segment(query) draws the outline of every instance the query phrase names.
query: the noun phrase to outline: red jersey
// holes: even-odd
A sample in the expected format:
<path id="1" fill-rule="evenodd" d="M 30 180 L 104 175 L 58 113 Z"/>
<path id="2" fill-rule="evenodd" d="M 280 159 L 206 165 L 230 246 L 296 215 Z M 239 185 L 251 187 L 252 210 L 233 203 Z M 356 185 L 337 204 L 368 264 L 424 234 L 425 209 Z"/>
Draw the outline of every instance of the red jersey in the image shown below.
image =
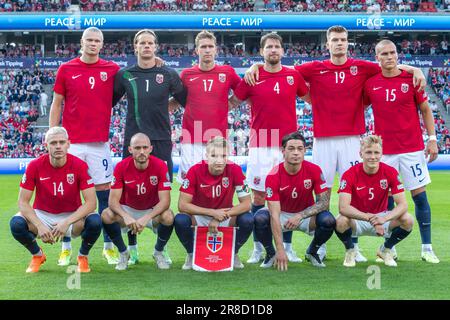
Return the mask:
<path id="1" fill-rule="evenodd" d="M 113 180 L 111 186 L 112 189 L 122 189 L 122 195 L 120 200 L 120 204 L 128 206 L 137 210 L 145 210 L 153 208 L 160 201 L 158 191 L 172 190 L 167 166 L 165 162 L 153 156 L 149 156 L 149 163 L 147 168 L 143 170 L 138 170 L 135 165 L 133 157 L 129 156 L 118 163 L 114 169 Z"/>
<path id="2" fill-rule="evenodd" d="M 351 205 L 360 211 L 366 213 L 378 214 L 387 210 L 389 191 L 394 195 L 405 191 L 396 169 L 384 163 L 380 163 L 380 166 L 378 172 L 372 175 L 365 173 L 363 167 L 363 163 L 360 163 L 353 166 L 343 174 L 338 192 L 348 193 L 352 195 Z"/>
<path id="3" fill-rule="evenodd" d="M 108 140 L 113 96 L 114 80 L 115 76 L 120 67 L 114 62 L 100 59 L 94 64 L 87 64 L 81 61 L 79 57 L 61 65 L 58 70 L 54 88 L 54 92 L 64 96 L 64 104 L 62 118 L 62 125 L 67 129 L 71 143 L 107 142 Z"/>
<path id="4" fill-rule="evenodd" d="M 232 67 L 226 65 L 222 66 L 216 65 L 211 71 L 202 71 L 198 65 L 182 71 L 180 76 L 184 86 L 187 90 L 187 96 L 185 109 L 183 117 L 183 128 L 182 143 L 207 143 L 212 137 L 220 135 L 226 138 L 226 131 L 228 127 L 228 96 L 231 89 L 235 89 L 241 80 Z M 195 122 L 199 123 L 199 129 L 195 130 Z"/>
<path id="5" fill-rule="evenodd" d="M 180 188 L 180 191 L 188 194 L 193 195 L 192 204 L 205 208 L 218 209 L 233 207 L 233 198 L 236 187 L 245 186 L 245 177 L 240 166 L 234 163 L 229 161 L 226 166 L 223 174 L 215 176 L 210 174 L 208 168 L 206 161 L 201 161 L 190 168 Z"/>
<path id="6" fill-rule="evenodd" d="M 312 107 L 314 125 L 313 130 L 315 137 L 327 137 L 357 135 L 365 133 L 365 124 L 363 98 L 363 90 L 366 80 L 373 76 L 381 71 L 380 67 L 374 63 L 362 60 L 348 59 L 344 65 L 334 65 L 330 60 L 324 61 L 315 61 L 303 64 L 295 67 L 309 84 Z"/>
<path id="7" fill-rule="evenodd" d="M 313 192 L 316 195 L 320 194 L 328 190 L 320 167 L 308 161 L 303 161 L 300 171 L 293 175 L 289 174 L 284 167 L 284 162 L 274 167 L 266 178 L 265 189 L 266 187 L 266 201 L 279 201 L 283 212 L 290 213 L 298 213 L 311 206 L 315 203 Z"/>
<path id="8" fill-rule="evenodd" d="M 34 160 L 29 163 L 23 176 L 20 187 L 30 191 L 36 190 L 35 199 L 33 204 L 33 208 L 45 211 L 49 213 L 56 214 L 71 212 L 75 212 L 82 204 L 80 195 L 80 191 L 93 187 L 94 185 L 92 180 L 88 173 L 88 167 L 85 162 L 73 155 L 67 153 L 67 162 L 63 167 L 57 168 L 53 167 L 50 162 L 49 155 L 45 154 Z"/>
<path id="9" fill-rule="evenodd" d="M 374 127 L 375 133 L 383 138 L 383 154 L 398 154 L 419 151 L 424 149 L 421 126 L 417 106 L 426 101 L 427 97 L 425 92 L 418 92 L 418 87 L 413 88 L 413 75 L 403 71 L 399 76 L 386 78 L 381 73 L 369 79 L 365 85 L 364 98 L 365 104 L 372 104 L 375 123 Z"/>
<path id="10" fill-rule="evenodd" d="M 250 100 L 251 108 L 251 116 L 250 147 L 277 147 L 281 146 L 281 139 L 287 134 L 297 131 L 296 100 L 297 96 L 303 96 L 307 94 L 309 90 L 302 76 L 294 70 L 283 66 L 281 71 L 274 73 L 270 73 L 259 67 L 259 81 L 257 81 L 255 86 L 249 86 L 243 81 L 239 84 L 234 93 L 239 100 Z"/>

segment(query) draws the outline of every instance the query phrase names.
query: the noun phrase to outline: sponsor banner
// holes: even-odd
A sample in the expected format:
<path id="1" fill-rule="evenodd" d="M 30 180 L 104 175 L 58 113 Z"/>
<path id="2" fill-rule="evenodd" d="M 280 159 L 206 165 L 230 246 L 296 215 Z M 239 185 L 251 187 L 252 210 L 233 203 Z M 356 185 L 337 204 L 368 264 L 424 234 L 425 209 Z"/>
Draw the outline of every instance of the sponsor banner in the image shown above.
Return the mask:
<path id="1" fill-rule="evenodd" d="M 29 69 L 34 67 L 38 67 L 42 69 L 57 69 L 63 63 L 68 61 L 73 58 L 28 58 L 18 59 L 0 58 L 0 69 Z M 450 56 L 413 56 L 409 58 L 399 58 L 399 63 L 423 68 L 436 67 L 450 67 Z M 226 64 L 238 69 L 242 67 L 243 71 L 256 63 L 263 63 L 262 58 L 256 57 L 234 57 L 226 58 L 220 57 L 215 60 L 218 65 L 222 65 Z M 166 66 L 177 69 L 182 69 L 191 67 L 197 64 L 198 60 L 194 57 L 185 57 L 175 58 L 162 56 Z M 286 57 L 281 61 L 285 65 L 298 65 L 318 59 L 305 57 Z M 136 64 L 136 58 L 132 56 L 125 58 L 105 58 L 114 61 L 122 68 Z M 375 62 L 374 56 L 360 56 L 356 58 Z M 328 59 L 328 57 L 322 57 L 321 60 Z"/>
<path id="2" fill-rule="evenodd" d="M 0 160 L 0 174 L 21 174 L 25 173 L 26 166 L 34 159 L 32 158 L 5 158 Z M 450 170 L 450 154 L 440 154 L 436 160 L 427 166 L 429 170 Z M 240 165 L 244 172 L 246 171 L 248 156 L 230 156 L 229 160 L 234 162 L 239 165 Z M 173 171 L 176 175 L 178 172 L 179 165 L 181 161 L 180 157 L 173 157 L 173 161 L 174 165 Z M 123 158 L 117 157 L 113 157 L 113 165 L 115 166 Z M 312 155 L 306 155 L 304 160 L 312 161 Z"/>
<path id="3" fill-rule="evenodd" d="M 235 227 L 218 227 L 218 233 L 211 233 L 207 230 L 210 228 L 203 226 L 195 226 L 194 241 L 193 264 L 193 269 L 197 271 L 210 272 L 233 271 L 235 236 Z"/>
<path id="4" fill-rule="evenodd" d="M 0 31 L 26 31 L 31 30 L 36 31 L 66 31 L 81 30 L 91 27 L 98 27 L 104 31 L 111 30 L 139 30 L 145 28 L 157 30 L 255 30 L 259 31 L 264 30 L 323 31 L 333 25 L 342 25 L 350 30 L 365 31 L 445 31 L 449 30 L 448 15 L 439 13 L 425 14 L 410 13 L 402 15 L 376 13 L 371 15 L 367 14 L 323 13 L 315 14 L 289 13 L 285 12 L 281 13 L 251 14 L 229 13 L 216 14 L 206 13 L 128 13 L 114 14 L 108 13 L 88 14 L 78 11 L 72 11 L 71 13 L 57 14 L 42 13 L 8 14 L 2 14 L 1 18 Z"/>

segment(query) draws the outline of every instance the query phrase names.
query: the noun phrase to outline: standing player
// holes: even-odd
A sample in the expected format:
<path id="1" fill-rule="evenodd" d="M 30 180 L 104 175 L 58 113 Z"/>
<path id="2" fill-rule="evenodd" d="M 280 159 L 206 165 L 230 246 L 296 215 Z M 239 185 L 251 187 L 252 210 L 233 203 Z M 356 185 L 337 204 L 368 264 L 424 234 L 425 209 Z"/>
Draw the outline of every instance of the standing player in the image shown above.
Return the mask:
<path id="1" fill-rule="evenodd" d="M 88 254 L 101 232 L 101 220 L 99 215 L 94 212 L 96 208 L 95 189 L 91 178 L 88 173 L 88 168 L 85 162 L 74 156 L 67 153 L 70 145 L 67 131 L 60 127 L 53 127 L 48 130 L 45 137 L 45 143 L 48 153 L 30 162 L 20 184 L 19 201 L 19 213 L 10 220 L 10 227 L 13 237 L 25 247 L 33 256 L 30 264 L 26 272 L 38 272 L 42 264 L 46 261 L 46 257 L 42 250 L 37 244 L 36 237 L 40 238 L 45 243 L 53 244 L 64 236 L 73 237 L 82 236 L 82 241 L 77 260 L 79 272 L 90 272 L 88 261 Z M 33 208 L 30 204 L 34 191 L 36 190 Z M 83 196 L 85 203 L 81 203 L 80 191 Z"/>
<path id="2" fill-rule="evenodd" d="M 336 234 L 345 245 L 346 251 L 344 266 L 354 268 L 356 252 L 350 236 L 383 236 L 386 240 L 377 253 L 387 266 L 395 267 L 397 264 L 394 259 L 392 247 L 404 239 L 411 233 L 414 221 L 407 211 L 407 204 L 403 187 L 396 169 L 381 162 L 382 152 L 382 142 L 379 136 L 368 136 L 362 139 L 360 153 L 363 162 L 355 165 L 345 172 L 341 179 L 339 193 L 339 210 L 341 215 L 336 219 Z M 393 196 L 397 206 L 391 211 L 387 211 L 389 191 Z"/>
<path id="3" fill-rule="evenodd" d="M 112 164 L 110 148 L 108 140 L 112 105 L 114 78 L 119 68 L 117 64 L 99 58 L 99 53 L 103 45 L 103 34 L 98 28 L 90 27 L 84 31 L 81 40 L 81 56 L 61 65 L 57 73 L 54 89 L 54 96 L 50 111 L 49 126 L 53 127 L 59 124 L 62 116 L 62 126 L 67 129 L 72 143 L 70 153 L 85 161 L 88 165 L 90 175 L 94 182 L 99 205 L 100 214 L 108 205 L 109 190 L 112 177 Z M 104 245 L 103 256 L 107 259 L 109 264 L 117 263 L 118 257 L 111 241 L 104 232 Z M 62 250 L 58 264 L 64 266 L 70 264 L 71 250 L 70 237 L 64 237 L 62 245 Z"/>
<path id="4" fill-rule="evenodd" d="M 184 105 L 186 94 L 182 83 L 176 71 L 165 66 L 160 67 L 156 66 L 157 35 L 149 29 L 143 29 L 136 33 L 134 40 L 135 53 L 137 57 L 137 64 L 120 70 L 116 76 L 114 87 L 114 104 L 118 102 L 123 95 L 127 94 L 128 107 L 124 139 L 123 158 L 129 156 L 128 147 L 132 136 L 139 132 L 145 133 L 151 139 L 153 148 L 152 155 L 160 159 L 166 161 L 171 180 L 173 172 L 171 130 L 168 107 L 169 96 L 173 94 L 177 100 Z M 136 236 L 129 233 L 129 244 L 132 264 L 136 262 L 138 258 Z"/>
<path id="5" fill-rule="evenodd" d="M 299 73 L 292 69 L 284 67 L 281 63 L 281 59 L 284 54 L 282 37 L 275 33 L 269 33 L 262 37 L 260 43 L 260 53 L 264 58 L 264 66 L 259 68 L 260 79 L 255 86 L 251 86 L 242 81 L 236 89 L 230 101 L 235 105 L 249 98 L 251 105 L 251 121 L 249 153 L 249 158 L 247 168 L 247 177 L 250 187 L 253 191 L 252 213 L 254 214 L 265 205 L 265 179 L 271 169 L 282 161 L 282 154 L 280 150 L 282 136 L 297 130 L 296 103 L 297 96 L 302 97 L 308 95 L 308 88 L 303 78 Z M 254 250 L 248 263 L 258 263 L 262 256 L 262 246 L 255 234 Z M 302 262 L 290 248 L 286 249 L 291 261 Z"/>
<path id="6" fill-rule="evenodd" d="M 167 166 L 164 161 L 150 155 L 152 148 L 149 137 L 142 133 L 137 133 L 130 140 L 129 152 L 131 155 L 117 164 L 114 171 L 114 177 L 109 202 L 109 206 L 102 215 L 104 227 L 114 244 L 118 247 L 120 254 L 119 262 L 116 267 L 117 270 L 123 270 L 127 268 L 130 255 L 121 236 L 121 226 L 126 233 L 129 229 L 135 235 L 142 232 L 145 227 L 151 228 L 158 236 L 153 255 L 159 269 L 169 269 L 170 266 L 163 254 L 163 250 L 169 239 L 173 229 L 173 214 L 170 208 L 170 181 Z"/>
<path id="7" fill-rule="evenodd" d="M 420 231 L 422 242 L 422 260 L 432 263 L 440 263 L 433 251 L 431 241 L 431 210 L 426 195 L 425 186 L 431 182 L 425 156 L 430 156 L 429 162 L 434 161 L 437 157 L 438 152 L 433 115 L 427 101 L 427 96 L 413 87 L 413 80 L 411 75 L 399 69 L 397 65 L 398 57 L 395 44 L 388 40 L 383 40 L 376 45 L 376 58 L 382 68 L 382 73 L 378 74 L 367 81 L 365 87 L 365 104 L 372 104 L 375 122 L 375 133 L 383 138 L 383 162 L 397 169 L 400 173 L 404 182 L 405 189 L 410 191 L 415 204 L 415 211 Z M 419 116 L 417 108 L 419 109 L 429 136 L 429 140 L 424 154 L 424 146 Z M 389 203 L 393 205 L 391 198 Z"/>
<path id="8" fill-rule="evenodd" d="M 342 178 L 342 174 L 352 166 L 360 162 L 359 152 L 360 144 L 360 135 L 365 133 L 365 124 L 363 98 L 363 90 L 366 80 L 380 72 L 380 67 L 376 64 L 368 61 L 348 58 L 347 54 L 348 48 L 348 32 L 343 26 L 332 26 L 327 31 L 327 41 L 326 45 L 330 53 L 330 60 L 309 62 L 295 67 L 309 85 L 314 123 L 313 162 L 322 168 L 330 195 L 336 171 Z M 421 90 L 425 88 L 426 83 L 425 78 L 420 69 L 407 66 L 401 66 L 402 69 L 414 74 L 414 84 L 421 82 Z M 252 72 L 246 74 L 246 80 L 255 85 L 258 78 L 251 75 L 256 73 L 257 68 L 255 65 Z M 359 251 L 356 238 L 354 238 L 357 253 L 356 262 L 368 261 Z"/>
<path id="9" fill-rule="evenodd" d="M 333 216 L 329 211 L 329 198 L 327 194 L 327 188 L 320 167 L 304 160 L 305 148 L 305 139 L 298 131 L 282 137 L 282 150 L 284 161 L 273 168 L 266 179 L 266 198 L 268 202 L 268 209 L 260 209 L 255 216 L 255 229 L 267 252 L 266 258 L 260 267 L 268 268 L 275 264 L 281 272 L 287 269 L 288 258 L 285 252 L 282 239 L 282 232 L 289 230 L 302 231 L 309 235 L 313 235 L 313 239 L 306 252 L 306 257 L 315 267 L 326 267 L 318 254 L 318 249 L 332 236 L 336 222 Z M 272 243 L 272 234 L 275 241 L 276 251 Z M 317 198 L 317 203 L 314 199 L 313 192 Z"/>
<path id="10" fill-rule="evenodd" d="M 248 188 L 245 183 L 245 177 L 240 166 L 227 160 L 228 150 L 227 140 L 222 137 L 216 137 L 209 141 L 206 147 L 206 161 L 202 161 L 190 168 L 180 190 L 179 207 L 180 213 L 175 216 L 175 228 L 177 235 L 187 252 L 187 257 L 182 269 L 187 270 L 192 268 L 192 259 L 194 234 L 191 225 L 209 226 L 210 232 L 217 232 L 217 226 L 239 226 L 236 235 L 234 268 L 239 269 L 245 268 L 237 254 L 242 245 L 246 242 L 253 229 L 254 221 L 252 215 L 249 211 L 251 206 L 251 199 Z M 239 200 L 239 205 L 233 206 L 233 195 L 235 191 Z"/>
<path id="11" fill-rule="evenodd" d="M 215 64 L 216 48 L 216 39 L 214 35 L 207 31 L 202 31 L 195 38 L 196 52 L 199 57 L 199 64 L 191 68 L 183 70 L 180 76 L 187 93 L 186 104 L 183 118 L 181 148 L 181 161 L 177 177 L 177 180 L 182 183 L 190 167 L 201 161 L 205 153 L 205 145 L 212 137 L 217 136 L 227 137 L 228 119 L 228 96 L 231 89 L 235 89 L 241 80 L 232 67 L 227 65 L 220 66 Z"/>

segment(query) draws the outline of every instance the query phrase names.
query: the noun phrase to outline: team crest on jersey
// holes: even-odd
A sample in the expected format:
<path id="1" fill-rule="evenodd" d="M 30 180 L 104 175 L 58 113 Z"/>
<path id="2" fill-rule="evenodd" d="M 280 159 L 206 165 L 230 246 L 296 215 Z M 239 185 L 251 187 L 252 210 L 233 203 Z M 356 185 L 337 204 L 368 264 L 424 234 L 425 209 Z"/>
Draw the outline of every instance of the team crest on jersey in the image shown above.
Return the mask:
<path id="1" fill-rule="evenodd" d="M 182 184 L 182 188 L 185 189 L 187 189 L 188 188 L 190 183 L 188 179 L 184 179 Z"/>
<path id="2" fill-rule="evenodd" d="M 22 178 L 22 182 L 23 184 L 26 183 L 27 177 L 26 179 L 26 174 L 24 174 Z"/>
<path id="3" fill-rule="evenodd" d="M 253 182 L 255 185 L 259 185 L 261 182 L 261 178 L 259 177 L 254 177 Z"/>
<path id="4" fill-rule="evenodd" d="M 156 186 L 158 183 L 158 177 L 156 176 L 150 176 L 150 183 L 154 186 Z"/>
<path id="5" fill-rule="evenodd" d="M 305 189 L 310 189 L 312 187 L 312 183 L 311 179 L 305 179 L 304 181 L 304 185 Z"/>
<path id="6" fill-rule="evenodd" d="M 116 183 L 116 179 L 114 175 L 112 178 L 111 186 L 112 185 L 113 187 Z"/>
<path id="7" fill-rule="evenodd" d="M 287 82 L 289 85 L 293 85 L 294 83 L 294 77 L 292 76 L 287 76 L 286 79 L 287 77 Z"/>
<path id="8" fill-rule="evenodd" d="M 69 184 L 73 184 L 75 182 L 74 175 L 75 174 L 67 174 L 67 181 Z"/>
<path id="9" fill-rule="evenodd" d="M 222 73 L 219 73 L 219 81 L 223 83 L 226 82 L 226 74 Z"/>
<path id="10" fill-rule="evenodd" d="M 347 184 L 346 180 L 341 180 L 340 185 L 340 189 L 343 190 L 346 188 Z"/>
<path id="11" fill-rule="evenodd" d="M 207 235 L 207 248 L 213 253 L 215 253 L 221 250 L 223 245 L 223 232 L 212 233 L 208 232 Z"/>
<path id="12" fill-rule="evenodd" d="M 166 180 L 169 181 L 170 181 L 170 175 L 167 171 L 166 176 Z M 184 178 L 183 177 L 183 179 L 184 179 Z"/>
<path id="13" fill-rule="evenodd" d="M 100 77 L 102 81 L 107 81 L 108 77 L 107 72 L 100 72 Z"/>
<path id="14" fill-rule="evenodd" d="M 271 188 L 269 187 L 267 188 L 266 189 L 266 194 L 268 198 L 271 198 L 273 196 L 273 192 Z"/>
<path id="15" fill-rule="evenodd" d="M 350 69 L 351 76 L 352 74 L 353 76 L 357 75 L 358 71 L 358 67 L 356 66 L 351 66 Z"/>
<path id="16" fill-rule="evenodd" d="M 156 77 L 156 81 L 158 84 L 162 84 L 164 81 L 164 75 L 162 74 L 157 74 Z"/>
<path id="17" fill-rule="evenodd" d="M 388 184 L 387 179 L 383 179 L 381 180 L 380 181 L 380 187 L 385 190 L 388 188 Z"/>
<path id="18" fill-rule="evenodd" d="M 407 93 L 409 89 L 409 85 L 404 83 L 402 83 L 401 86 L 401 90 L 403 93 Z"/>
<path id="19" fill-rule="evenodd" d="M 181 178 L 184 180 L 186 177 L 186 173 L 187 172 L 183 171 L 181 173 Z"/>
<path id="20" fill-rule="evenodd" d="M 227 177 L 223 177 L 222 180 L 222 185 L 224 188 L 228 188 L 229 184 L 229 178 Z"/>

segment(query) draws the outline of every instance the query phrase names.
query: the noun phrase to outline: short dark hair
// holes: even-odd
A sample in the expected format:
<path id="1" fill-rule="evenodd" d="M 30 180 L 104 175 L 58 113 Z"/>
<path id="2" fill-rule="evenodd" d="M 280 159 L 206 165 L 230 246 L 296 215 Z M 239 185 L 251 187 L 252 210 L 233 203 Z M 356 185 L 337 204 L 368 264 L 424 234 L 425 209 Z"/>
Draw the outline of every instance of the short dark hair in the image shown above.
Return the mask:
<path id="1" fill-rule="evenodd" d="M 285 148 L 287 144 L 290 140 L 300 140 L 302 141 L 304 146 L 306 146 L 306 141 L 304 137 L 300 132 L 296 131 L 286 135 L 282 138 L 282 147 Z"/>
<path id="2" fill-rule="evenodd" d="M 267 40 L 269 39 L 278 40 L 280 43 L 281 47 L 283 47 L 283 40 L 281 36 L 274 32 L 270 32 L 272 33 L 265 34 L 265 35 L 261 37 L 260 44 L 260 48 L 263 49 Z"/>

